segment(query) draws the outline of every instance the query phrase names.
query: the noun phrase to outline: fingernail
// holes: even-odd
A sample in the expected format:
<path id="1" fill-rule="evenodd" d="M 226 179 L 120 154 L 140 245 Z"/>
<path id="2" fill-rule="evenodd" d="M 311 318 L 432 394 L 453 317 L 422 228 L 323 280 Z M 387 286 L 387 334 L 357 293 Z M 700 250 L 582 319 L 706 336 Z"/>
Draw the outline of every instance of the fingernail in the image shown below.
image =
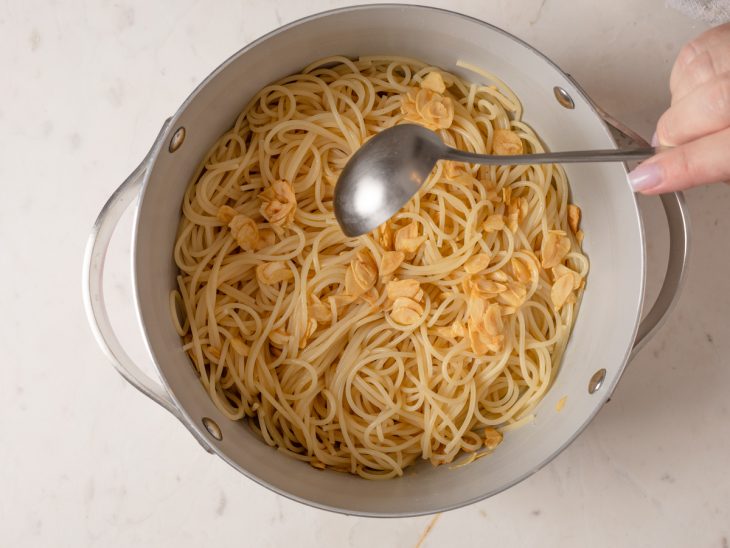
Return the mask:
<path id="1" fill-rule="evenodd" d="M 629 181 L 634 191 L 643 191 L 651 189 L 658 186 L 662 181 L 662 172 L 660 166 L 656 163 L 642 163 L 628 174 Z"/>
<path id="2" fill-rule="evenodd" d="M 651 139 L 651 142 L 650 142 L 653 147 L 655 147 L 659 145 L 659 142 L 656 131 L 655 131 Z"/>

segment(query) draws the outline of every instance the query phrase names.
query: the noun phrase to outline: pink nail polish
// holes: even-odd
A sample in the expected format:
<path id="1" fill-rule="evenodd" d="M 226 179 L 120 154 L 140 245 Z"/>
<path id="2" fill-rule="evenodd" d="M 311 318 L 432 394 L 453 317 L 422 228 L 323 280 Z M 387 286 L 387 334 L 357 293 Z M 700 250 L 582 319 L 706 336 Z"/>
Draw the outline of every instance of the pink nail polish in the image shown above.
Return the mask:
<path id="1" fill-rule="evenodd" d="M 656 163 L 643 163 L 629 173 L 628 177 L 631 185 L 634 191 L 645 191 L 654 188 L 661 184 L 662 180 L 662 171 L 660 166 Z"/>

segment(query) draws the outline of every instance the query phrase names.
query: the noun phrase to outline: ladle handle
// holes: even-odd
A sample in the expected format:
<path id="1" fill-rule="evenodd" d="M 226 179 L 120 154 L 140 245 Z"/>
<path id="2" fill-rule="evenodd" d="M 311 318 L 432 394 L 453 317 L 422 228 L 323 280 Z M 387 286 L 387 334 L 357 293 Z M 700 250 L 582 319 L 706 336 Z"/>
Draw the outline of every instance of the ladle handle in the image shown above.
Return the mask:
<path id="1" fill-rule="evenodd" d="M 578 151 L 555 152 L 515 155 L 484 155 L 457 150 L 449 147 L 443 158 L 454 161 L 492 165 L 511 165 L 534 164 L 563 163 L 608 162 L 616 162 L 639 161 L 652 156 L 666 149 L 666 147 L 647 147 L 631 149 L 613 149 Z"/>

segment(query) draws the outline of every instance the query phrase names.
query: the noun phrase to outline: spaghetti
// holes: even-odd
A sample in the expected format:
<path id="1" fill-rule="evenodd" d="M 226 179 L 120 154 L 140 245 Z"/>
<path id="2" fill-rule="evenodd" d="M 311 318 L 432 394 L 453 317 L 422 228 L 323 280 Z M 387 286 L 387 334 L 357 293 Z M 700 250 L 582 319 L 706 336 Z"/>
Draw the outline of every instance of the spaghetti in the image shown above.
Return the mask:
<path id="1" fill-rule="evenodd" d="M 332 206 L 333 188 L 350 155 L 371 136 L 400 122 L 418 123 L 437 131 L 447 145 L 478 153 L 510 154 L 543 151 L 540 140 L 523 121 L 519 98 L 494 76 L 464 64 L 491 83 L 469 83 L 450 73 L 415 60 L 396 57 L 330 57 L 265 87 L 249 102 L 232 127 L 212 147 L 186 189 L 174 257 L 179 268 L 178 289 L 169 296 L 174 324 L 205 389 L 222 413 L 233 420 L 246 419 L 266 443 L 317 468 L 331 468 L 378 480 L 404 474 L 403 469 L 421 457 L 436 465 L 450 463 L 459 453 L 493 449 L 502 441 L 502 432 L 526 420 L 549 388 L 569 336 L 588 269 L 588 261 L 581 251 L 580 210 L 569 202 L 569 186 L 559 165 L 485 166 L 439 162 L 419 195 L 373 233 L 353 239 L 345 237 L 336 223 Z"/>

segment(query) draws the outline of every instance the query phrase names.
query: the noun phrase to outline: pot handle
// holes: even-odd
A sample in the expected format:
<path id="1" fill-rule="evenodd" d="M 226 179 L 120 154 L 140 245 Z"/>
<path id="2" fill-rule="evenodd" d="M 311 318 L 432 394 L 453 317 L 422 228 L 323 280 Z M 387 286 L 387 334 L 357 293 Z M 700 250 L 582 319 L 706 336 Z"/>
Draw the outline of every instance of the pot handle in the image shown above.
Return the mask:
<path id="1" fill-rule="evenodd" d="M 169 123 L 169 118 L 163 125 L 152 147 L 143 160 L 111 196 L 101 210 L 91 231 L 85 250 L 82 278 L 82 289 L 85 308 L 90 327 L 99 345 L 119 373 L 132 385 L 148 397 L 167 410 L 184 424 L 207 451 L 211 451 L 207 443 L 188 424 L 165 388 L 137 366 L 126 352 L 115 334 L 108 315 L 104 295 L 103 284 L 104 266 L 111 238 L 122 215 L 133 200 L 138 196 L 149 161 L 162 142 Z"/>
<path id="2" fill-rule="evenodd" d="M 665 276 L 659 293 L 653 305 L 640 324 L 631 354 L 631 359 L 636 355 L 664 323 L 677 301 L 686 277 L 689 254 L 689 240 L 690 232 L 689 215 L 684 196 L 682 192 L 666 193 L 660 196 L 667 220 L 669 231 L 669 256 Z"/>
<path id="3" fill-rule="evenodd" d="M 631 353 L 631 359 L 635 356 L 664 323 L 676 303 L 685 280 L 689 254 L 690 225 L 688 212 L 683 192 L 674 192 L 660 195 L 661 202 L 667 219 L 669 231 L 669 255 L 666 273 L 659 293 L 653 305 L 640 324 Z M 612 131 L 617 140 L 627 141 L 634 145 L 643 146 L 649 146 L 645 139 L 613 117 L 598 106 L 594 104 L 595 108 Z"/>

